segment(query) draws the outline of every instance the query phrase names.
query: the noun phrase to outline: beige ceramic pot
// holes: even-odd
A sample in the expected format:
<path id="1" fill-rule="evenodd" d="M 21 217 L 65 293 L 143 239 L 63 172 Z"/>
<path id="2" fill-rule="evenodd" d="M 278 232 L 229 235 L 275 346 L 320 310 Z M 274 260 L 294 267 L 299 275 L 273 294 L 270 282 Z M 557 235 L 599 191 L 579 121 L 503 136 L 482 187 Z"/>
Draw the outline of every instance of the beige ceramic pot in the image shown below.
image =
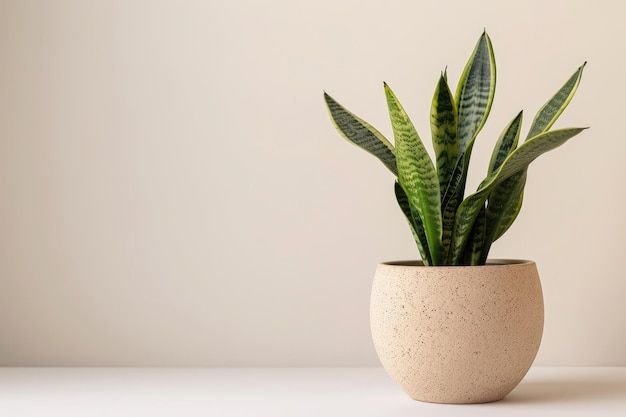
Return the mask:
<path id="1" fill-rule="evenodd" d="M 394 381 L 415 400 L 440 403 L 481 403 L 501 400 L 520 382 L 529 369 L 538 351 L 543 331 L 544 312 L 541 286 L 535 263 L 531 261 L 513 260 L 490 260 L 486 266 L 456 266 L 426 267 L 420 262 L 395 262 L 379 264 L 376 271 L 371 297 L 370 320 L 374 345 L 383 366 Z"/>

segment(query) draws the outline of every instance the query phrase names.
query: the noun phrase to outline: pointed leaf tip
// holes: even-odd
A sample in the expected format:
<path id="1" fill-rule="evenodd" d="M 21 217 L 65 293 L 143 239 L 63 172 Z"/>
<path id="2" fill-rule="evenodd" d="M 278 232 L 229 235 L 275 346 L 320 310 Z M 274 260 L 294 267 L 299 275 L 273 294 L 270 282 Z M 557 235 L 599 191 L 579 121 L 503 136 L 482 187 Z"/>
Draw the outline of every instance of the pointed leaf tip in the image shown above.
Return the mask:
<path id="1" fill-rule="evenodd" d="M 375 156 L 395 175 L 397 175 L 396 162 L 394 152 L 394 146 L 377 130 L 372 126 L 349 111 L 326 93 L 324 96 L 331 119 L 332 123 L 340 134 L 344 138 Z"/>

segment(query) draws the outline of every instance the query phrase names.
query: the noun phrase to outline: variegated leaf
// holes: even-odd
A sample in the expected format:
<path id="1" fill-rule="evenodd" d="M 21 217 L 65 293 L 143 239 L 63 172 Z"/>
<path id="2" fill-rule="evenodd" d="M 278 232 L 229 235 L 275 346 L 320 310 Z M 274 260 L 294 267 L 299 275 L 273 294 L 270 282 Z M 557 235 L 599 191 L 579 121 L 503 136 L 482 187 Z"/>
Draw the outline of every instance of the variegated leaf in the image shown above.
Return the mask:
<path id="1" fill-rule="evenodd" d="M 428 266 L 432 264 L 432 260 L 428 250 L 427 241 L 422 221 L 415 209 L 412 210 L 407 196 L 399 183 L 395 182 L 394 188 L 396 199 L 400 207 L 408 222 L 422 259 L 425 265 Z"/>
<path id="2" fill-rule="evenodd" d="M 469 158 L 463 157 L 458 159 L 442 200 L 442 242 L 444 250 L 445 263 L 449 264 L 450 247 L 454 226 L 457 211 L 459 206 L 463 200 L 465 188 L 466 176 L 469 162 Z M 473 144 L 472 142 L 466 151 L 466 155 L 470 155 Z"/>
<path id="3" fill-rule="evenodd" d="M 488 197 L 488 203 L 486 211 L 486 226 L 484 251 L 482 263 L 486 261 L 487 255 L 492 243 L 506 231 L 511 225 L 520 211 L 522 198 L 527 175 L 527 168 L 514 174 L 495 187 Z"/>
<path id="4" fill-rule="evenodd" d="M 459 156 L 446 187 L 442 206 L 444 210 L 443 214 L 442 239 L 446 256 L 446 262 L 449 262 L 449 249 L 453 232 L 454 218 L 459 206 L 463 200 L 470 159 L 475 139 L 485 123 L 491 108 L 495 92 L 496 74 L 496 64 L 491 41 L 485 31 L 480 38 L 462 73 L 456 92 L 455 99 L 458 114 L 457 123 L 457 135 L 459 147 Z"/>
<path id="5" fill-rule="evenodd" d="M 394 132 L 396 160 L 399 182 L 406 194 L 411 206 L 417 209 L 419 216 L 422 220 L 433 265 L 441 265 L 443 261 L 443 248 L 441 240 L 442 227 L 440 191 L 435 168 L 421 140 L 407 114 L 390 88 L 385 83 L 385 90 L 392 127 Z"/>
<path id="6" fill-rule="evenodd" d="M 534 119 L 528 134 L 527 139 L 547 131 L 555 122 L 565 109 L 572 99 L 579 85 L 586 62 L 567 80 L 567 81 L 551 99 L 547 101 L 537 113 Z"/>
<path id="7" fill-rule="evenodd" d="M 496 74 L 496 65 L 493 50 L 489 36 L 484 32 L 480 38 L 461 76 L 456 93 L 456 101 L 458 112 L 459 153 L 462 155 L 474 140 L 486 121 L 492 105 L 495 92 Z"/>
<path id="8" fill-rule="evenodd" d="M 494 148 L 491 158 L 488 170 L 488 175 L 498 169 L 512 150 L 516 149 L 520 134 L 523 116 L 523 112 L 520 112 L 505 128 L 501 134 Z"/>
<path id="9" fill-rule="evenodd" d="M 484 263 L 492 243 L 496 239 L 495 235 L 499 232 L 502 223 L 512 222 L 516 217 L 520 208 L 518 204 L 523 192 L 526 176 L 526 168 L 521 173 L 515 174 L 506 180 L 494 187 L 488 198 L 488 204 L 486 212 L 486 228 L 483 255 L 479 262 Z M 498 140 L 491 158 L 488 173 L 490 174 L 498 169 L 511 152 L 516 149 L 521 130 L 522 116 L 521 111 L 505 128 Z M 510 227 L 510 223 L 506 227 Z"/>
<path id="10" fill-rule="evenodd" d="M 479 212 L 489 194 L 493 188 L 521 170 L 526 168 L 532 161 L 542 154 L 551 150 L 563 144 L 572 137 L 582 132 L 585 128 L 569 128 L 546 132 L 528 140 L 509 155 L 498 170 L 489 175 L 481 184 L 476 192 L 465 199 L 461 204 L 457 212 L 451 247 L 451 260 L 455 265 L 460 261 L 470 233 Z"/>
<path id="11" fill-rule="evenodd" d="M 523 190 L 522 190 L 517 197 L 517 201 L 515 205 L 509 210 L 504 209 L 505 213 L 503 218 L 499 224 L 499 226 L 494 235 L 491 242 L 494 242 L 500 238 L 511 226 L 514 222 L 518 215 L 521 209 L 523 202 L 524 194 Z M 525 178 L 522 186 L 522 189 L 525 184 Z"/>
<path id="12" fill-rule="evenodd" d="M 505 233 L 517 217 L 522 206 L 524 189 L 527 176 L 527 167 L 496 187 L 489 196 L 489 204 L 487 212 L 487 235 L 486 240 L 492 242 L 496 240 Z M 586 63 L 583 63 L 552 98 L 548 100 L 537 113 L 530 128 L 527 138 L 531 138 L 549 130 L 572 99 L 580 83 L 582 73 Z"/>
<path id="13" fill-rule="evenodd" d="M 352 113 L 342 106 L 329 95 L 324 92 L 324 97 L 333 123 L 339 133 L 350 142 L 358 146 L 377 157 L 393 174 L 397 176 L 397 172 L 394 148 L 392 144 L 377 130 L 372 126 Z"/>
<path id="14" fill-rule="evenodd" d="M 477 216 L 472 229 L 469 241 L 465 251 L 463 265 L 480 265 L 486 263 L 481 261 L 485 252 L 486 234 L 486 209 L 484 204 Z"/>
<path id="15" fill-rule="evenodd" d="M 437 85 L 432 102 L 430 120 L 433 146 L 435 151 L 436 159 L 437 173 L 441 190 L 445 190 L 450 179 L 458 158 L 459 148 L 457 138 L 457 112 L 454 100 L 443 73 Z"/>

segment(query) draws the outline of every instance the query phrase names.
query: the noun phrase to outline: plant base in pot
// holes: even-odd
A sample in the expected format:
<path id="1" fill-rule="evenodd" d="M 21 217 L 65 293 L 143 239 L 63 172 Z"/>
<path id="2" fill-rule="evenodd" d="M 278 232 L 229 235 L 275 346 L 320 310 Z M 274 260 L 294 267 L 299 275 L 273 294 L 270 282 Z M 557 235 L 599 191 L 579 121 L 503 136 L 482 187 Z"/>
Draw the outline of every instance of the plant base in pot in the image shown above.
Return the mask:
<path id="1" fill-rule="evenodd" d="M 542 336 L 544 315 L 541 285 L 534 261 L 492 260 L 485 266 L 471 266 L 427 267 L 419 262 L 394 262 L 380 264 L 377 268 L 372 289 L 370 318 L 373 341 L 379 357 L 388 374 L 408 395 L 417 400 L 440 403 L 482 403 L 501 400 L 520 382 L 529 369 L 537 353 Z"/>

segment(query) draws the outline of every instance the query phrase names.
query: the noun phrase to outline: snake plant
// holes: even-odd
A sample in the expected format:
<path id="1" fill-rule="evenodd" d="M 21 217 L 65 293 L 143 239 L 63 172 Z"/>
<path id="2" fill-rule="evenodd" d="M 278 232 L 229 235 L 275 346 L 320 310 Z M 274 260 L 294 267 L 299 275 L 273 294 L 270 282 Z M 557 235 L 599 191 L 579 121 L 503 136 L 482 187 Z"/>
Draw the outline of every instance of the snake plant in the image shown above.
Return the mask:
<path id="1" fill-rule="evenodd" d="M 396 199 L 409 224 L 422 259 L 425 265 L 485 265 L 491 244 L 504 234 L 515 220 L 521 208 L 528 167 L 538 156 L 559 146 L 586 128 L 550 129 L 570 102 L 579 84 L 585 64 L 581 66 L 535 115 L 525 140 L 518 146 L 522 122 L 522 112 L 518 113 L 504 128 L 495 145 L 488 168 L 487 175 L 475 192 L 465 197 L 466 181 L 473 145 L 488 117 L 494 98 L 496 79 L 496 64 L 491 41 L 487 33 L 483 31 L 461 75 L 455 94 L 451 90 L 448 84 L 446 71 L 442 72 L 435 89 L 430 116 L 432 142 L 436 158 L 433 162 L 407 114 L 389 86 L 385 82 L 384 87 L 394 138 L 395 146 L 376 129 L 341 105 L 324 91 L 324 97 L 334 126 L 344 138 L 377 157 L 396 177 L 394 188 Z"/>

